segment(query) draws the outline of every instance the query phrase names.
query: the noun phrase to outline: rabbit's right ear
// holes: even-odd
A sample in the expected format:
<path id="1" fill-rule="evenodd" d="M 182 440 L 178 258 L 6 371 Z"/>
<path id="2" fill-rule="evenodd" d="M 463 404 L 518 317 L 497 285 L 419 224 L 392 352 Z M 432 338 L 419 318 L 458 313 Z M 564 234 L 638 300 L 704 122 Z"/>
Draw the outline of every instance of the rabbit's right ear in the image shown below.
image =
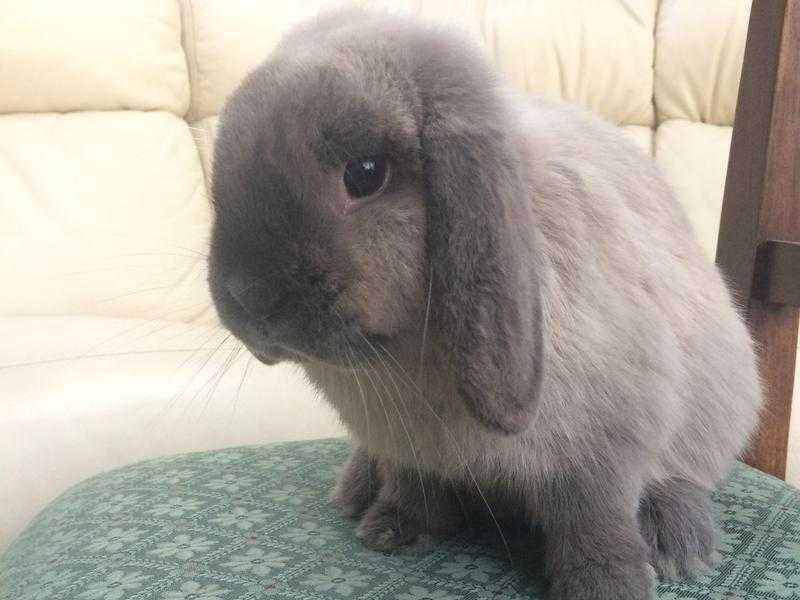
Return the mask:
<path id="1" fill-rule="evenodd" d="M 432 275 L 431 313 L 453 363 L 458 391 L 473 415 L 488 428 L 508 434 L 526 430 L 536 413 L 542 372 L 542 313 L 535 247 L 536 228 L 532 214 L 526 176 L 526 158 L 491 76 L 477 67 L 458 65 L 431 83 L 438 90 L 424 97 L 424 121 L 421 130 L 424 183 L 428 215 L 427 246 Z"/>

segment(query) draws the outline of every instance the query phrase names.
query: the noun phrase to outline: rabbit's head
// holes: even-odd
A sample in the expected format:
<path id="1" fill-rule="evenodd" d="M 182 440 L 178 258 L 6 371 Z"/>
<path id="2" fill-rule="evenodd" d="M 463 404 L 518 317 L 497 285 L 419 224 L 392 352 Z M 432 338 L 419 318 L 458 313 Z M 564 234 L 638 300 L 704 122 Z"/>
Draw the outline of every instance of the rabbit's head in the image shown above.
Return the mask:
<path id="1" fill-rule="evenodd" d="M 541 315 L 523 147 L 490 68 L 477 53 L 451 34 L 396 17 L 350 12 L 324 16 L 291 32 L 268 61 L 250 74 L 226 104 L 221 116 L 213 167 L 214 222 L 210 258 L 210 287 L 221 321 L 262 361 L 319 361 L 335 365 L 359 365 L 404 336 L 420 336 L 427 322 L 453 372 L 459 393 L 475 417 L 491 428 L 511 433 L 526 427 L 535 406 L 541 372 Z"/>

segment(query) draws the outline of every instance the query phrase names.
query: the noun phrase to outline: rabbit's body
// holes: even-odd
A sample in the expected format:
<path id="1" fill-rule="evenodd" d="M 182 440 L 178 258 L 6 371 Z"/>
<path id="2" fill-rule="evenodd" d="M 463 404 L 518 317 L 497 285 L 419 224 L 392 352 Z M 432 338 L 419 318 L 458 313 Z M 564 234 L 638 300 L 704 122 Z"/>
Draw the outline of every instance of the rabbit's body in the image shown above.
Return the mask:
<path id="1" fill-rule="evenodd" d="M 542 283 L 545 342 L 545 361 L 539 413 L 527 432 L 509 438 L 486 429 L 458 402 L 455 382 L 436 353 L 436 340 L 430 341 L 420 371 L 421 332 L 417 331 L 399 346 L 375 351 L 374 367 L 356 377 L 350 372 L 318 361 L 304 364 L 305 372 L 336 408 L 354 437 L 375 455 L 413 469 L 419 465 L 442 476 L 467 482 L 471 473 L 487 485 L 535 485 L 538 479 L 578 464 L 587 469 L 594 462 L 629 464 L 647 482 L 679 478 L 711 490 L 741 451 L 754 424 L 760 404 L 760 389 L 747 330 L 733 307 L 717 268 L 704 257 L 684 213 L 653 163 L 612 127 L 578 109 L 536 98 L 516 99 L 521 136 L 530 150 L 530 204 L 538 228 L 529 231 L 538 238 L 539 256 L 532 268 Z"/>
<path id="2" fill-rule="evenodd" d="M 245 79 L 221 115 L 213 169 L 215 212 L 208 281 L 221 319 L 263 362 L 297 361 L 340 414 L 356 445 L 331 499 L 345 514 L 360 517 L 357 534 L 371 547 L 387 551 L 459 526 L 463 507 L 542 526 L 552 598 L 560 600 L 650 600 L 654 593 L 651 564 L 663 575 L 689 574 L 713 561 L 715 533 L 708 495 L 745 445 L 761 404 L 752 343 L 715 266 L 703 256 L 683 212 L 652 162 L 608 124 L 567 105 L 508 93 L 479 54 L 452 34 L 405 19 L 354 11 L 329 15 L 294 29 L 267 62 Z"/>

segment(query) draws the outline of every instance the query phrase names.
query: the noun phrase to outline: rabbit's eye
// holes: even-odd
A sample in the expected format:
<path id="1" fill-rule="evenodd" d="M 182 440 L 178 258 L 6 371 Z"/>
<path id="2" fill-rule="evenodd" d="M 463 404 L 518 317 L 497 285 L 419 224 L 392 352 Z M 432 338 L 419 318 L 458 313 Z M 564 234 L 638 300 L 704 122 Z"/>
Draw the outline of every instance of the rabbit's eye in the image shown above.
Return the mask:
<path id="1" fill-rule="evenodd" d="M 377 156 L 349 161 L 345 167 L 343 178 L 346 189 L 349 195 L 354 198 L 362 198 L 373 195 L 383 190 L 387 181 L 390 169 L 385 157 Z"/>

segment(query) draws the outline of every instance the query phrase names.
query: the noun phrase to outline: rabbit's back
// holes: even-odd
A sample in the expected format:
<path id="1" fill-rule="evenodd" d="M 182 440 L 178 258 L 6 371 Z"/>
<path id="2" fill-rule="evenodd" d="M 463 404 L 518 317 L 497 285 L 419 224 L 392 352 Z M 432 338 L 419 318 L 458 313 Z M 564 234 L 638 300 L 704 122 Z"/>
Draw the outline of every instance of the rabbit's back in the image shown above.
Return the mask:
<path id="1" fill-rule="evenodd" d="M 531 199 L 546 261 L 544 295 L 549 354 L 546 358 L 542 423 L 557 422 L 563 431 L 553 433 L 555 439 L 586 439 L 586 452 L 603 458 L 606 451 L 625 458 L 627 445 L 649 447 L 654 461 L 647 468 L 653 478 L 678 477 L 709 485 L 721 476 L 742 447 L 755 422 L 761 399 L 751 340 L 716 267 L 704 256 L 686 216 L 652 160 L 622 137 L 615 128 L 578 109 L 535 98 L 517 102 L 531 153 Z"/>

